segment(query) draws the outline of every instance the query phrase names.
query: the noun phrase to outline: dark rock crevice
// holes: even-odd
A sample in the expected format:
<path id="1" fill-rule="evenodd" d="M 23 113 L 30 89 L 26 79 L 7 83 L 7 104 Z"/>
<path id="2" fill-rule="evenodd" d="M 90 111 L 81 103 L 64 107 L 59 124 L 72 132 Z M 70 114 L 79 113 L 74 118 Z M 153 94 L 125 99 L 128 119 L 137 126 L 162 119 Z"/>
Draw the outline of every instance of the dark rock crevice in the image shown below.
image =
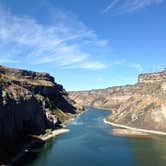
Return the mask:
<path id="1" fill-rule="evenodd" d="M 59 120 L 64 118 L 60 116 L 65 116 L 65 120 L 72 118 L 78 113 L 77 107 L 74 102 L 70 98 L 67 93 L 62 86 L 54 82 L 54 78 L 46 73 L 42 73 L 23 70 L 4 67 L 5 66 L 0 66 L 0 140 L 6 141 L 14 141 L 22 135 L 26 135 L 39 134 L 43 133 L 47 129 L 54 129 L 59 127 L 65 122 Z M 58 113 L 55 112 L 58 111 Z"/>

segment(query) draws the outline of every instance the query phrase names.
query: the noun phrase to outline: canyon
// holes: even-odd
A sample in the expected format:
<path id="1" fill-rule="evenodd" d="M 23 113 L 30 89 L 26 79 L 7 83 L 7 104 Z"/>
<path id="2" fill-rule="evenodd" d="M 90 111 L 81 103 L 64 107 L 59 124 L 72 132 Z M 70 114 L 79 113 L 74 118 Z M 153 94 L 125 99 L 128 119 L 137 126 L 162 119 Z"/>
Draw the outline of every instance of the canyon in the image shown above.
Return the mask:
<path id="1" fill-rule="evenodd" d="M 101 89 L 82 91 L 78 91 L 66 92 L 62 85 L 56 83 L 54 78 L 47 73 L 36 72 L 0 66 L 0 147 L 1 145 L 0 154 L 0 165 L 9 162 L 11 158 L 17 154 L 28 145 L 34 142 L 41 142 L 55 133 L 59 133 L 57 129 L 63 128 L 69 121 L 77 116 L 84 110 L 82 106 L 86 106 L 100 108 L 110 111 L 110 115 L 105 118 L 104 121 L 118 127 L 123 126 L 123 127 L 159 133 L 166 134 L 166 69 L 163 71 L 154 73 L 140 74 L 138 77 L 138 82 L 133 85 L 110 87 L 105 89 Z M 68 129 L 64 129 L 66 133 Z"/>
<path id="2" fill-rule="evenodd" d="M 81 106 L 77 105 L 69 96 L 65 90 L 62 85 L 58 84 L 54 81 L 54 78 L 47 73 L 43 73 L 24 70 L 9 68 L 4 66 L 0 66 L 0 147 L 1 145 L 0 154 L 0 166 L 5 158 L 7 162 L 11 152 L 12 156 L 15 152 L 12 153 L 12 149 L 18 149 L 24 146 L 24 142 L 28 143 L 27 138 L 36 135 L 42 136 L 42 135 L 51 133 L 51 131 L 61 128 L 71 119 L 75 117 L 83 110 Z M 7 156 L 6 158 L 6 153 L 4 159 L 2 154 L 6 152 Z M 36 138 L 40 140 L 40 136 Z"/>
<path id="3" fill-rule="evenodd" d="M 143 130 L 161 132 L 166 133 L 166 69 L 161 72 L 142 74 L 138 75 L 138 81 L 136 84 L 132 85 L 121 86 L 111 87 L 105 89 L 101 89 L 84 91 L 70 92 L 71 98 L 81 105 L 85 105 L 93 107 L 101 108 L 111 110 L 111 115 L 104 119 L 108 122 L 111 122 L 112 124 L 121 125 L 133 128 L 138 128 Z"/>

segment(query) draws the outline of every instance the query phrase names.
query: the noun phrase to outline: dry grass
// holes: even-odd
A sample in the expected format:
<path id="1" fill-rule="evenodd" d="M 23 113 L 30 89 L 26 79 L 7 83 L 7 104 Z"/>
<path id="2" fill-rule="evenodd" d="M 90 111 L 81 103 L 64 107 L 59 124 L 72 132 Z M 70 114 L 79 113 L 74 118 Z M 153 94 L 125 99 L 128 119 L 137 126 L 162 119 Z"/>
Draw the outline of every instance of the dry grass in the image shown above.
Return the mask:
<path id="1" fill-rule="evenodd" d="M 3 76 L 8 80 L 13 80 L 25 83 L 32 85 L 48 86 L 53 86 L 54 85 L 51 81 L 43 80 L 28 79 L 23 77 L 19 77 L 8 75 Z"/>

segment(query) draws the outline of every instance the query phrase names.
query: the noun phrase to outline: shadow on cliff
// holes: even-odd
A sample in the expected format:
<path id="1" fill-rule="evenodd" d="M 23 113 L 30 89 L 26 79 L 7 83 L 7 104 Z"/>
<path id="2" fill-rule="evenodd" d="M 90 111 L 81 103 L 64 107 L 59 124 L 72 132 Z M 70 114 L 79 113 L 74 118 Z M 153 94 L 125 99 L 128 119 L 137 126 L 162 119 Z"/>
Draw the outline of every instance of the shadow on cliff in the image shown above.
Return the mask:
<path id="1" fill-rule="evenodd" d="M 14 142 L 10 142 L 6 143 L 3 141 L 3 143 L 0 143 L 0 165 L 24 165 L 28 163 L 29 161 L 33 161 L 34 160 L 38 157 L 39 153 L 36 151 L 33 152 L 33 149 L 37 149 L 42 147 L 44 146 L 46 142 L 41 140 L 41 139 L 29 136 L 27 137 L 23 137 Z"/>
<path id="2" fill-rule="evenodd" d="M 166 137 L 164 136 L 153 136 L 151 140 L 139 139 L 132 139 L 128 140 L 128 142 L 131 148 L 133 156 L 135 159 L 137 165 L 144 166 L 165 166 L 166 160 Z"/>

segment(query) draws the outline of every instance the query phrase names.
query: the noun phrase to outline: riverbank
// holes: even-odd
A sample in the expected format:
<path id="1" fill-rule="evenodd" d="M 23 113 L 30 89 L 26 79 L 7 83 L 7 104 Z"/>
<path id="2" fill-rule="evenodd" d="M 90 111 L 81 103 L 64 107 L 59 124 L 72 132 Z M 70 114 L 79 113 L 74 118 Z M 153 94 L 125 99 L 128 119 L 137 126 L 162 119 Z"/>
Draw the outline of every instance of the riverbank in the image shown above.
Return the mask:
<path id="1" fill-rule="evenodd" d="M 9 164 L 9 166 L 14 164 L 18 162 L 24 155 L 26 155 L 27 151 L 28 153 L 30 149 L 31 149 L 33 145 L 40 143 L 44 143 L 52 138 L 53 138 L 59 135 L 70 131 L 70 130 L 65 128 L 67 124 L 71 121 L 75 120 L 77 118 L 83 113 L 85 112 L 83 108 L 83 111 L 82 111 L 79 113 L 74 117 L 70 119 L 62 126 L 63 128 L 52 130 L 47 131 L 45 134 L 37 135 L 32 135 L 29 137 L 33 138 L 27 143 L 25 143 L 25 144 L 20 152 L 15 155 L 12 159 L 10 159 L 9 163 L 5 164 L 8 166 Z"/>
<path id="2" fill-rule="evenodd" d="M 94 108 L 107 111 L 112 111 L 112 109 L 108 108 L 101 107 L 97 107 L 94 106 L 90 108 Z M 91 106 L 86 106 L 89 107 Z"/>
<path id="3" fill-rule="evenodd" d="M 166 132 L 151 130 L 141 129 L 128 126 L 114 123 L 107 121 L 105 118 L 103 119 L 104 123 L 108 124 L 112 126 L 124 129 L 127 129 L 126 131 L 124 130 L 124 135 L 128 136 L 127 135 L 127 132 L 129 136 L 134 135 L 132 136 L 136 135 L 134 136 L 139 135 L 139 136 L 141 135 L 143 136 L 144 134 L 144 136 L 148 134 L 162 135 L 166 136 Z M 119 134 L 122 134 L 122 130 L 119 130 Z M 118 131 L 116 131 L 116 134 L 118 134 Z M 128 133 L 127 131 L 128 130 Z"/>
<path id="4" fill-rule="evenodd" d="M 67 129 L 61 128 L 63 129 L 57 129 L 50 132 L 51 133 L 38 137 L 38 136 L 36 137 L 42 140 L 42 141 L 46 141 L 54 137 L 59 135 L 70 131 L 71 130 Z"/>
<path id="5" fill-rule="evenodd" d="M 62 128 L 60 129 L 53 130 L 48 134 L 46 134 L 38 136 L 32 136 L 32 140 L 23 147 L 21 151 L 12 158 L 9 163 L 5 164 L 8 165 L 12 165 L 18 162 L 20 159 L 21 158 L 25 155 L 26 155 L 27 151 L 28 153 L 29 151 L 33 145 L 39 143 L 43 143 L 49 140 L 50 139 L 55 137 L 59 135 L 70 131 L 71 130 L 67 129 Z"/>
<path id="6" fill-rule="evenodd" d="M 143 138 L 148 138 L 152 135 L 144 132 L 141 132 L 127 129 L 118 128 L 114 128 L 113 130 L 112 128 L 112 133 L 113 135 L 122 136 L 131 137 L 135 137 L 140 138 L 138 137 Z"/>

